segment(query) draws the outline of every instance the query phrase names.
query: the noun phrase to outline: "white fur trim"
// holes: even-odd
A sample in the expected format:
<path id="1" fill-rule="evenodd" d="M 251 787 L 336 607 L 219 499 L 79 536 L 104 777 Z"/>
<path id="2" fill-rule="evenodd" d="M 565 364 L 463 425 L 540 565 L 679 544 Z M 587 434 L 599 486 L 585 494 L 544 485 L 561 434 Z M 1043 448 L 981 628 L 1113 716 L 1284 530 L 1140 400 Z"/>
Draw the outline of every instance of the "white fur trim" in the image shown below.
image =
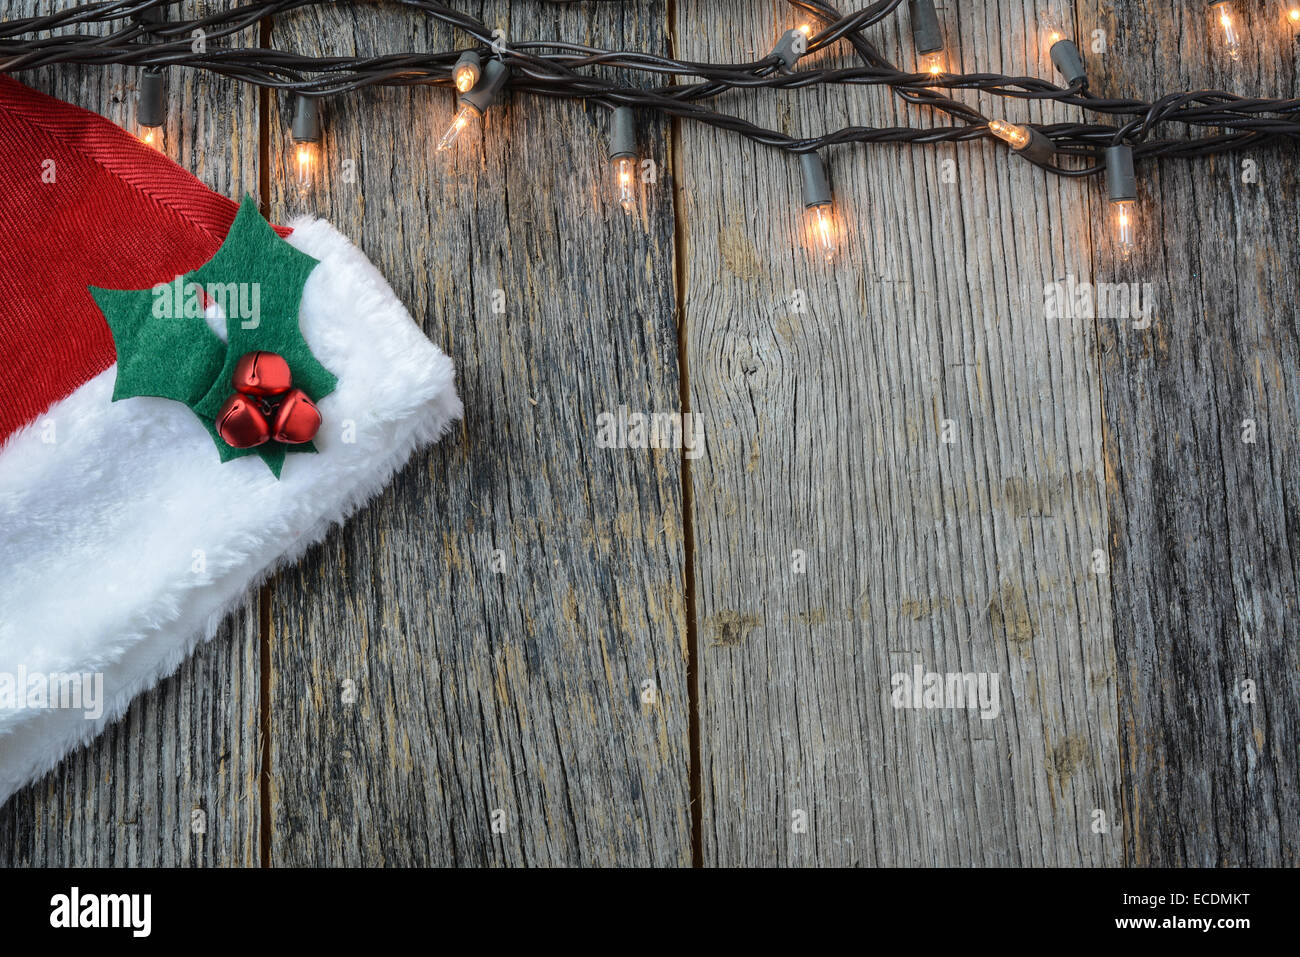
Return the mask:
<path id="1" fill-rule="evenodd" d="M 115 365 L 62 400 L 0 447 L 0 675 L 101 672 L 104 676 L 104 714 L 89 720 L 79 709 L 0 709 L 0 803 L 119 717 L 133 698 L 173 672 L 201 640 L 208 640 L 249 588 L 317 541 L 378 491 L 417 448 L 437 440 L 461 414 L 451 360 L 425 338 L 380 275 L 359 250 L 323 220 L 296 221 L 288 242 L 321 261 L 306 282 L 299 319 L 303 336 L 317 358 L 338 377 L 337 389 L 319 403 L 324 422 L 316 442 L 319 454 L 289 454 L 278 482 L 255 455 L 220 464 L 212 439 L 190 410 L 172 401 L 138 397 L 111 403 Z M 350 423 L 356 441 L 343 442 L 343 428 Z"/>

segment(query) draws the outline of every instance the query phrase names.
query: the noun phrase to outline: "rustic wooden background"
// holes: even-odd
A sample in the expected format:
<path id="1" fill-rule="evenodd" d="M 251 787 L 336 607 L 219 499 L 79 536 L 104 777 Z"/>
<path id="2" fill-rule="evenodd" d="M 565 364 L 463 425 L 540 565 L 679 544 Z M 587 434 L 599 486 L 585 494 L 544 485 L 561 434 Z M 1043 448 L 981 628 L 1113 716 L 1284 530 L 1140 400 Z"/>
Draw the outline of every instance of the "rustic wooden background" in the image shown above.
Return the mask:
<path id="1" fill-rule="evenodd" d="M 452 110 L 448 93 L 426 89 L 368 91 L 326 104 L 326 176 L 305 205 L 286 186 L 288 100 L 172 70 L 167 151 L 222 194 L 255 193 L 276 222 L 308 210 L 328 218 L 365 250 L 433 339 L 456 359 L 467 418 L 457 433 L 415 458 L 380 499 L 247 602 L 220 635 L 104 736 L 0 809 L 0 860 L 9 865 L 614 864 L 1294 865 L 1300 857 L 1300 657 L 1293 620 L 1300 577 L 1300 474 L 1293 461 L 1300 409 L 1298 158 L 1290 147 L 1257 153 L 1258 182 L 1243 182 L 1242 156 L 1142 167 L 1144 251 L 1132 265 L 1117 265 L 1100 184 L 1054 180 L 990 145 L 835 150 L 829 157 L 847 243 L 831 269 L 798 248 L 793 159 L 690 124 L 642 122 L 642 148 L 662 173 L 629 219 L 610 202 L 601 110 L 516 98 L 449 158 L 432 149 Z M 1229 72 L 1201 8 L 1167 0 L 1074 3 L 1084 48 L 1103 30 L 1105 53 L 1086 52 L 1097 89 L 1145 95 L 1203 86 L 1294 96 L 1297 53 L 1278 4 L 1245 3 L 1246 60 Z M 761 56 L 796 19 L 778 0 L 658 0 L 561 6 L 518 0 L 470 5 L 511 38 L 562 38 L 733 61 Z M 464 42 L 409 13 L 381 6 L 294 12 L 249 31 L 246 41 L 306 51 L 375 52 Z M 1051 75 L 1030 0 L 940 4 L 954 68 Z M 926 123 L 882 91 L 838 90 L 730 100 L 747 116 L 800 133 L 846 123 Z M 1002 716 L 892 710 L 889 676 L 919 663 L 928 670 L 999 672 Z M 1158 312 L 1149 330 L 1116 320 L 1046 319 L 1043 286 L 1066 279 L 1152 283 Z M 703 415 L 705 455 L 596 448 L 596 416 L 622 407 Z M 24 82 L 128 124 L 135 108 L 132 70 L 63 68 L 22 74 Z M 911 63 L 906 13 L 873 31 L 884 48 Z M 1011 118 L 1067 118 L 1069 110 L 1023 106 Z M 5 18 L 44 6 L 37 0 L 0 0 Z"/>

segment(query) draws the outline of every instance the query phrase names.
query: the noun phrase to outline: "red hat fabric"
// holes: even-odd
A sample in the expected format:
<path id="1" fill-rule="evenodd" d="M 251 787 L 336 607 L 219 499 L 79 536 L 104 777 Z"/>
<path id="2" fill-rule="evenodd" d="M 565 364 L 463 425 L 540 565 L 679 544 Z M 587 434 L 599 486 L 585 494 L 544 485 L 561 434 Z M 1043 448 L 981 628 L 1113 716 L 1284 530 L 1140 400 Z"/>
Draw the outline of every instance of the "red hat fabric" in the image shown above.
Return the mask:
<path id="1" fill-rule="evenodd" d="M 0 413 L 0 444 L 18 428 L 113 364 L 116 356 L 109 328 L 86 287 L 146 288 L 206 263 L 218 249 L 236 214 L 239 204 L 210 190 L 186 170 L 97 115 L 28 88 L 0 74 L 0 255 Z"/>

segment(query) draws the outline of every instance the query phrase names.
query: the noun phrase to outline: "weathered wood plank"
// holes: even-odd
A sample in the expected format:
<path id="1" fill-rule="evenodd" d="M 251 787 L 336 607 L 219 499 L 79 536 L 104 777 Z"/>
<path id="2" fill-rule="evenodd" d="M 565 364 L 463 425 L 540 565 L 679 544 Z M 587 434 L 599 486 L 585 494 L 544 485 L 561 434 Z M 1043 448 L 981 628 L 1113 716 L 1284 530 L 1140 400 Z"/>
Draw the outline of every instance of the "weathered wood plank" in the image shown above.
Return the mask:
<path id="1" fill-rule="evenodd" d="M 683 125 L 678 169 L 688 271 L 685 305 L 692 408 L 706 418 L 709 453 L 692 464 L 699 620 L 704 859 L 707 864 L 1110 864 L 1119 861 L 1115 680 L 1107 590 L 1091 571 L 1092 553 L 1107 540 L 1094 329 L 1089 322 L 1044 319 L 1044 285 L 1069 273 L 1088 274 L 1087 194 L 988 147 L 839 149 L 827 155 L 846 230 L 845 253 L 829 270 L 797 247 L 798 169 L 795 159 Z M 959 25 L 965 69 L 1051 70 L 1028 32 L 1032 3 L 1002 3 L 944 7 L 947 36 Z M 794 19 L 731 1 L 679 7 L 681 54 L 727 60 L 761 56 Z M 851 120 L 879 125 L 932 122 L 878 92 L 830 91 L 783 102 L 729 97 L 755 119 L 807 134 Z M 989 672 L 1000 676 L 1000 715 L 990 721 L 963 710 L 894 710 L 890 678 L 916 666 L 935 672 Z M 887 52 L 911 50 L 905 13 L 873 33 Z M 1093 811 L 1104 811 L 1110 830 L 1092 833 Z M 946 160 L 955 162 L 955 181 L 943 180 Z"/>
<path id="2" fill-rule="evenodd" d="M 708 426 L 707 457 L 692 462 L 699 626 L 705 863 L 1117 863 L 1294 864 L 1300 820 L 1295 716 L 1300 670 L 1289 617 L 1296 603 L 1295 326 L 1296 179 L 1282 152 L 1260 156 L 1260 184 L 1242 184 L 1239 158 L 1142 170 L 1152 243 L 1136 265 L 1115 270 L 1100 189 L 1051 180 L 989 148 L 837 150 L 829 156 L 848 233 L 847 254 L 830 272 L 795 253 L 796 164 L 725 135 L 685 126 L 673 155 L 684 238 L 690 400 Z M 612 213 L 599 152 L 601 114 L 519 100 L 451 159 L 432 152 L 451 107 L 446 92 L 374 91 L 327 106 L 329 172 L 312 205 L 360 243 L 459 366 L 469 419 L 460 433 L 414 463 L 375 504 L 277 582 L 271 606 L 275 863 L 684 863 L 690 858 L 681 473 L 675 454 L 595 449 L 595 415 L 621 406 L 663 412 L 677 407 L 671 207 L 665 183 L 633 224 Z M 106 735 L 0 810 L 0 864 L 255 863 L 259 857 L 257 601 Z M 1236 80 L 1174 51 L 1205 48 L 1206 25 L 1165 0 L 1118 3 L 1109 18 L 1081 9 L 1080 30 L 1107 29 L 1111 52 L 1091 60 L 1098 88 L 1147 93 L 1177 85 L 1286 91 L 1296 83 L 1289 37 L 1262 15 L 1246 23 L 1253 44 Z M 174 74 L 172 145 L 179 160 L 223 193 L 256 192 L 256 100 L 222 81 Z M 331 11 L 282 17 L 276 39 L 303 50 L 445 46 L 448 33 L 389 13 Z M 964 66 L 1051 74 L 1033 38 L 1032 4 L 1003 2 L 941 13 L 965 38 Z M 511 37 L 579 34 L 665 48 L 663 6 L 646 2 L 627 9 L 492 8 Z M 1043 318 L 1043 285 L 1066 278 L 1153 282 L 1159 310 L 1155 328 Z M 688 56 L 760 56 L 789 21 L 746 4 L 678 7 L 679 51 Z M 889 678 L 918 664 L 935 671 L 994 671 L 1003 679 L 1000 717 L 892 709 Z M 794 96 L 777 108 L 735 96 L 754 117 L 812 132 L 821 105 L 842 119 L 925 122 L 877 93 Z M 125 122 L 134 108 L 128 71 L 62 68 L 21 79 Z M 286 99 L 273 119 L 273 217 L 284 221 L 299 205 L 282 187 Z M 905 19 L 876 31 L 887 50 L 908 50 Z M 1110 575 L 1093 574 L 1093 553 L 1109 541 Z M 657 680 L 660 703 L 640 702 L 644 678 Z M 192 809 L 207 812 L 207 836 L 191 835 Z M 667 144 L 645 130 L 648 152 L 663 163 Z M 505 316 L 490 311 L 494 289 L 505 291 Z M 1093 810 L 1105 811 L 1110 830 L 1092 832 Z M 0 3 L 0 17 L 32 6 Z"/>
<path id="3" fill-rule="evenodd" d="M 260 808 L 257 784 L 259 707 L 258 603 L 255 594 L 221 631 L 172 677 L 133 704 L 126 717 L 93 743 L 69 756 L 54 772 L 10 800 L 0 811 L 0 865 L 221 865 L 257 863 Z M 257 191 L 257 97 L 240 96 L 234 82 L 172 69 L 168 74 L 170 113 L 164 144 L 170 155 L 216 191 L 230 196 Z M 15 77 L 28 85 L 97 112 L 129 128 L 134 118 L 136 70 L 66 66 L 22 73 Z M 48 3 L 0 2 L 0 19 L 48 11 Z M 194 811 L 202 811 L 204 834 L 195 834 Z"/>
<path id="4" fill-rule="evenodd" d="M 1139 172 L 1146 235 L 1142 254 L 1129 266 L 1116 269 L 1106 233 L 1097 262 L 1109 279 L 1152 284 L 1157 317 L 1149 330 L 1117 322 L 1102 325 L 1102 370 L 1106 420 L 1107 490 L 1111 525 L 1112 601 L 1119 668 L 1127 860 L 1140 865 L 1293 865 L 1300 861 L 1300 653 L 1295 622 L 1300 561 L 1294 538 L 1300 523 L 1296 438 L 1300 420 L 1298 322 L 1300 307 L 1294 264 L 1300 233 L 1295 211 L 1300 198 L 1294 146 L 1248 154 L 1258 167 L 1258 182 L 1243 182 L 1243 156 L 1142 166 Z M 1217 88 L 1285 96 L 1296 89 L 1295 43 L 1280 6 L 1238 4 L 1248 39 L 1241 64 L 1229 70 L 1208 13 L 1166 0 L 1142 3 L 1120 0 L 1103 26 L 1113 38 L 1113 53 L 1103 61 L 1107 88 L 1147 96 L 1172 88 Z"/>
<path id="5" fill-rule="evenodd" d="M 100 738 L 68 756 L 53 773 L 13 797 L 0 812 L 0 866 L 255 866 L 259 859 L 260 799 L 258 784 L 259 682 L 258 626 L 255 597 L 208 643 L 201 646 L 176 674 L 134 702 L 123 719 L 110 726 Z"/>
<path id="6" fill-rule="evenodd" d="M 427 331 L 457 362 L 467 421 L 435 450 L 418 455 L 383 496 L 277 581 L 272 600 L 272 861 L 277 864 L 671 864 L 689 861 L 690 830 L 680 477 L 677 454 L 596 448 L 596 416 L 620 406 L 669 412 L 678 406 L 671 207 L 662 187 L 634 219 L 625 219 L 609 198 L 601 111 L 516 98 L 449 156 L 433 150 L 453 111 L 450 92 L 419 88 L 368 92 L 326 103 L 326 175 L 310 204 L 362 247 Z M 666 48 L 664 6 L 646 2 L 585 8 L 488 5 L 485 19 L 512 38 L 576 37 L 649 49 Z M 304 11 L 276 19 L 275 46 L 301 50 L 446 49 L 451 32 L 399 11 Z M 285 185 L 289 103 L 282 97 L 272 135 L 272 214 L 281 221 L 300 206 Z M 663 163 L 666 145 L 658 132 L 646 137 L 647 153 Z M 642 703 L 642 683 L 657 682 L 657 704 Z M 504 296 L 504 315 L 492 311 L 495 290 Z"/>

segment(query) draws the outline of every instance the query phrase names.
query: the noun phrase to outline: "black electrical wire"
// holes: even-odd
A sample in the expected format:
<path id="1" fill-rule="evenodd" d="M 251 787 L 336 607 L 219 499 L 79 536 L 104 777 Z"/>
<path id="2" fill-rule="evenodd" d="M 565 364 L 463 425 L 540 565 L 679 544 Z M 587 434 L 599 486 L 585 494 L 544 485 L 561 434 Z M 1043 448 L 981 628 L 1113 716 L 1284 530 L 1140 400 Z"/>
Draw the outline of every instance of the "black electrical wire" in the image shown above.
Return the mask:
<path id="1" fill-rule="evenodd" d="M 463 33 L 480 56 L 500 58 L 511 70 L 510 88 L 519 93 L 582 101 L 609 108 L 628 106 L 709 125 L 794 154 L 854 143 L 944 143 L 989 138 L 988 117 L 954 95 L 968 90 L 1005 100 L 1055 100 L 1101 121 L 1035 126 L 1050 141 L 1062 163 L 1042 164 L 1046 171 L 1071 178 L 1100 172 L 1106 147 L 1127 142 L 1139 159 L 1157 157 L 1196 158 L 1232 150 L 1300 139 L 1300 98 L 1268 99 L 1207 90 L 1172 93 L 1151 101 L 1099 97 L 1081 84 L 1061 87 L 1040 78 L 989 73 L 933 75 L 903 71 L 883 56 L 866 33 L 898 11 L 903 0 L 878 0 L 845 15 L 823 0 L 785 0 L 815 23 L 805 56 L 841 43 L 852 49 L 854 62 L 789 71 L 775 51 L 751 63 L 714 63 L 680 60 L 646 51 L 606 49 L 564 41 L 495 42 L 492 30 L 476 17 L 433 0 L 387 0 Z M 93 0 L 40 16 L 0 21 L 0 71 L 11 73 L 60 64 L 178 67 L 203 70 L 257 86 L 315 97 L 337 96 L 374 86 L 451 85 L 451 69 L 464 49 L 365 56 L 307 56 L 274 49 L 221 45 L 262 20 L 301 8 L 336 4 L 329 0 L 251 0 L 192 19 L 172 19 L 182 0 Z M 853 125 L 805 139 L 768 129 L 718 109 L 715 104 L 737 90 L 797 90 L 836 85 L 887 87 L 911 106 L 925 108 L 949 124 L 925 127 Z M 537 0 L 550 4 L 610 3 L 622 0 Z M 204 53 L 192 49 L 197 30 L 205 37 Z M 93 24 L 109 24 L 107 32 L 78 32 Z M 163 10 L 161 23 L 145 16 Z M 1163 133 L 1172 123 L 1182 136 Z"/>

